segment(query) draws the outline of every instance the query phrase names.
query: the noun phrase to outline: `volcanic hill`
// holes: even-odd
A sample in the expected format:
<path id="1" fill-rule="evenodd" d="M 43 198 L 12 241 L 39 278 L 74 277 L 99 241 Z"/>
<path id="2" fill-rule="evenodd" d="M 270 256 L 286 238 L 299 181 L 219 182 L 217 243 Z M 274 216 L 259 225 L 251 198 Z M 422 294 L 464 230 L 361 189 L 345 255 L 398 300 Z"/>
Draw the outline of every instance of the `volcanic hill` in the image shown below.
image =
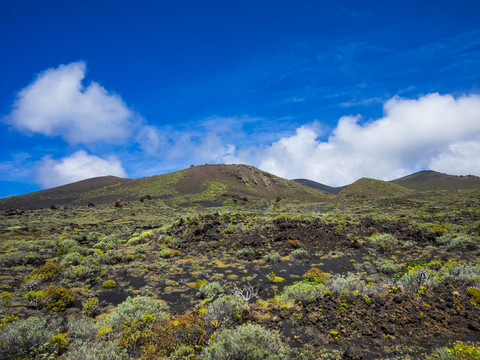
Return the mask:
<path id="1" fill-rule="evenodd" d="M 331 194 L 281 178 L 247 165 L 201 165 L 167 174 L 137 179 L 127 179 L 110 176 L 93 178 L 49 189 L 4 199 L 0 199 L 0 210 L 17 209 L 23 210 L 44 208 L 52 206 L 72 206 L 92 204 L 97 205 L 121 200 L 126 202 L 143 199 L 163 199 L 170 206 L 184 206 L 200 205 L 205 207 L 251 203 L 259 203 L 272 200 L 299 201 L 314 202 L 328 198 Z"/>

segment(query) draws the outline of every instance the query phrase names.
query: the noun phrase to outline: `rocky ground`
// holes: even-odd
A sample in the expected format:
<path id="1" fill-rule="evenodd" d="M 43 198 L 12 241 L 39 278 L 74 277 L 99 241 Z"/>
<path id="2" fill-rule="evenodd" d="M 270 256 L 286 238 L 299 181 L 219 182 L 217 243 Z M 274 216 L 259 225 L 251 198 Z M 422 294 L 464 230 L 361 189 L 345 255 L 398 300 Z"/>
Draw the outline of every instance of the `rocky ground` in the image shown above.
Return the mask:
<path id="1" fill-rule="evenodd" d="M 219 298 L 237 290 L 250 295 L 234 326 L 249 322 L 279 332 L 284 343 L 291 348 L 311 350 L 312 358 L 339 357 L 354 359 L 403 358 L 419 358 L 454 340 L 480 342 L 480 305 L 470 289 L 480 286 L 479 247 L 480 211 L 478 194 L 470 192 L 462 197 L 443 195 L 381 199 L 374 202 L 352 200 L 339 204 L 283 205 L 274 204 L 264 211 L 217 208 L 198 210 L 171 209 L 153 200 L 118 209 L 110 205 L 93 208 L 66 208 L 6 213 L 1 218 L 0 237 L 2 254 L 0 260 L 1 314 L 5 326 L 32 317 L 58 317 L 65 321 L 72 317 L 103 318 L 129 297 L 147 296 L 164 301 L 173 317 L 193 311 L 201 313 Z M 72 290 L 76 298 L 64 309 L 52 312 L 32 305 L 27 292 L 44 290 L 51 285 Z M 48 263 L 58 264 L 58 271 L 50 278 L 42 278 L 35 283 L 35 273 Z M 85 303 L 92 298 L 99 302 L 90 314 L 85 311 Z M 218 291 L 208 294 L 206 285 L 218 283 Z M 104 286 L 107 280 L 114 280 L 114 287 Z"/>

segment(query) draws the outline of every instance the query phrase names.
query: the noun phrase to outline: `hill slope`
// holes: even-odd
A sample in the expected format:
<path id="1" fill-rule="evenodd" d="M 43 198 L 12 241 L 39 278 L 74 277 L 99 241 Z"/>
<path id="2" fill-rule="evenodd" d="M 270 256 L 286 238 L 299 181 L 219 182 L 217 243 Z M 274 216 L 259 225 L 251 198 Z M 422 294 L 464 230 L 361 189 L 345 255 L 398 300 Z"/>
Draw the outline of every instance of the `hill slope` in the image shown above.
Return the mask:
<path id="1" fill-rule="evenodd" d="M 391 183 L 397 184 L 411 189 L 423 191 L 435 190 L 476 189 L 480 188 L 480 177 L 471 175 L 465 176 L 460 176 L 450 175 L 430 170 L 427 170 L 416 173 L 397 179 L 391 181 Z"/>
<path id="2" fill-rule="evenodd" d="M 368 178 L 362 178 L 343 189 L 337 196 L 339 198 L 351 197 L 366 198 L 375 198 L 388 196 L 392 196 L 404 194 L 413 191 L 410 189 L 408 189 L 400 185 L 379 180 L 372 179 Z"/>
<path id="3" fill-rule="evenodd" d="M 333 194 L 337 194 L 347 186 L 333 187 L 307 179 L 293 179 L 293 181 L 295 181 L 303 185 L 307 186 L 323 191 Z"/>
<path id="4" fill-rule="evenodd" d="M 94 178 L 50 189 L 4 199 L 0 199 L 0 210 L 17 209 L 35 209 L 49 207 L 53 205 L 73 205 L 102 204 L 119 200 L 128 201 L 138 200 L 148 195 L 151 199 L 162 199 L 174 206 L 187 206 L 197 204 L 205 206 L 218 206 L 224 204 L 238 204 L 276 199 L 308 201 L 317 201 L 327 198 L 329 194 L 273 175 L 247 165 L 203 165 L 189 168 L 168 174 L 136 179 L 124 179 L 111 176 Z"/>

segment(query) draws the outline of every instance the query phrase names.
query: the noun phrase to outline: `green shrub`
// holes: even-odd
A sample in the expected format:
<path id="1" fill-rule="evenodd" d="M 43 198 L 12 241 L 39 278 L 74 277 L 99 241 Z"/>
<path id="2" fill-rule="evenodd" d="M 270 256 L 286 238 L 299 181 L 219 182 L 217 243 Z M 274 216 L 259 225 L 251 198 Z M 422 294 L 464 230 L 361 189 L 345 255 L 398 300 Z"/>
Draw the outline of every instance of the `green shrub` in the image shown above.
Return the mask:
<path id="1" fill-rule="evenodd" d="M 33 263 L 42 258 L 39 254 L 35 252 L 15 251 L 4 253 L 0 255 L 0 266 L 9 266 L 9 267 L 31 263 Z"/>
<path id="2" fill-rule="evenodd" d="M 126 360 L 130 359 L 130 357 L 125 349 L 120 349 L 119 346 L 118 341 L 90 341 L 88 342 L 81 342 L 76 344 L 70 349 L 68 353 L 62 356 L 62 360 L 76 360 L 80 359 L 85 360 Z"/>
<path id="3" fill-rule="evenodd" d="M 381 272 L 385 274 L 394 274 L 400 271 L 401 271 L 402 267 L 400 264 L 398 264 L 391 260 L 387 259 L 382 259 L 374 262 L 376 269 Z"/>
<path id="4" fill-rule="evenodd" d="M 74 301 L 76 297 L 75 293 L 71 290 L 63 287 L 59 287 L 52 285 L 45 290 L 44 301 L 44 305 L 45 309 L 52 312 L 56 312 L 63 311 Z"/>
<path id="5" fill-rule="evenodd" d="M 303 249 L 295 249 L 297 250 L 293 250 L 289 255 L 291 260 L 300 260 L 307 259 L 309 256 L 309 252 Z"/>
<path id="6" fill-rule="evenodd" d="M 60 274 L 64 267 L 60 264 L 55 263 L 47 261 L 42 267 L 33 270 L 30 279 L 40 279 L 53 280 Z"/>
<path id="7" fill-rule="evenodd" d="M 449 266 L 445 266 L 440 270 L 440 274 L 445 278 L 445 280 L 456 282 L 460 282 L 467 286 L 469 285 L 474 286 L 480 286 L 480 266 L 474 263 L 469 264 L 467 263 L 459 263 L 461 262 Z"/>
<path id="8" fill-rule="evenodd" d="M 302 276 L 306 281 L 322 284 L 324 284 L 326 279 L 329 277 L 329 274 L 324 272 L 318 268 L 312 267 Z"/>
<path id="9" fill-rule="evenodd" d="M 197 296 L 203 298 L 212 299 L 216 297 L 216 296 L 224 293 L 224 289 L 220 283 L 216 281 L 200 286 L 198 292 L 197 291 Z"/>
<path id="10" fill-rule="evenodd" d="M 480 304 L 480 287 L 468 287 L 467 290 L 467 294 L 478 304 Z"/>
<path id="11" fill-rule="evenodd" d="M 79 244 L 76 240 L 72 239 L 66 239 L 61 242 L 61 247 L 67 249 L 73 249 L 71 248 L 75 247 L 79 246 Z"/>
<path id="12" fill-rule="evenodd" d="M 40 290 L 41 291 L 31 291 L 27 292 L 24 296 L 24 299 L 28 301 L 30 306 L 37 309 L 42 308 L 44 304 L 45 300 L 45 292 Z"/>
<path id="13" fill-rule="evenodd" d="M 326 289 L 325 284 L 306 281 L 300 281 L 302 282 L 297 282 L 290 286 L 285 286 L 281 295 L 281 300 L 287 302 L 293 300 L 300 300 L 309 299 L 323 294 Z"/>
<path id="14" fill-rule="evenodd" d="M 54 347 L 57 351 L 58 352 L 62 351 L 66 346 L 68 341 L 68 335 L 65 331 L 64 333 L 59 333 L 53 336 L 50 341 L 51 341 Z"/>
<path id="15" fill-rule="evenodd" d="M 227 295 L 221 297 L 217 299 L 213 302 L 208 305 L 206 311 L 205 316 L 205 320 L 207 324 L 212 324 L 212 322 L 216 322 L 218 325 L 223 324 L 229 326 L 240 323 L 243 309 L 247 302 L 239 297 L 231 295 Z"/>
<path id="16" fill-rule="evenodd" d="M 9 316 L 1 317 L 0 318 L 0 330 L 6 327 L 10 323 L 14 322 L 14 321 L 18 320 L 18 317 L 14 315 L 7 315 Z"/>
<path id="17" fill-rule="evenodd" d="M 454 236 L 447 234 L 436 238 L 436 242 L 441 245 L 446 246 L 448 250 L 459 250 L 463 251 L 472 250 L 476 249 L 479 243 L 478 238 L 470 236 Z"/>
<path id="18" fill-rule="evenodd" d="M 239 249 L 236 253 L 236 255 L 238 258 L 242 258 L 247 259 L 251 257 L 255 254 L 254 250 L 251 248 L 241 248 L 243 249 Z"/>
<path id="19" fill-rule="evenodd" d="M 82 317 L 69 317 L 67 324 L 67 329 L 71 336 L 75 342 L 83 342 L 88 341 L 94 338 L 96 334 L 98 329 L 98 325 L 97 325 L 95 320 Z"/>
<path id="20" fill-rule="evenodd" d="M 382 234 L 380 235 L 376 235 L 371 237 L 370 240 L 370 244 L 379 248 L 383 250 L 389 250 L 393 248 L 398 245 L 398 241 L 393 235 L 389 234 Z"/>
<path id="21" fill-rule="evenodd" d="M 60 329 L 61 319 L 41 319 L 37 317 L 32 317 L 22 320 L 11 323 L 0 331 L 0 359 L 34 359 L 56 354 L 58 350 L 51 341 L 52 337 L 58 334 L 58 330 Z"/>
<path id="22" fill-rule="evenodd" d="M 275 263 L 281 262 L 281 255 L 277 252 L 271 252 L 273 253 L 269 253 L 264 256 L 263 259 L 268 262 Z"/>
<path id="23" fill-rule="evenodd" d="M 83 257 L 80 253 L 76 252 L 69 252 L 62 258 L 61 263 L 63 265 L 77 265 L 81 263 Z"/>
<path id="24" fill-rule="evenodd" d="M 447 248 L 449 250 L 460 250 L 464 251 L 471 250 L 475 250 L 477 247 L 478 243 L 478 239 L 473 237 L 467 236 L 460 236 L 458 237 L 453 237 Z"/>
<path id="25" fill-rule="evenodd" d="M 157 319 L 164 318 L 168 318 L 167 307 L 163 302 L 146 296 L 138 296 L 134 298 L 129 297 L 122 303 L 118 306 L 112 314 L 110 314 L 106 320 L 106 324 L 112 326 L 113 331 L 118 331 L 122 326 L 123 321 L 129 322 L 138 321 L 148 314 L 154 315 Z"/>
<path id="26" fill-rule="evenodd" d="M 181 252 L 177 250 L 173 250 L 169 248 L 165 248 L 160 251 L 159 256 L 163 258 L 169 258 L 177 256 L 181 254 Z"/>
<path id="27" fill-rule="evenodd" d="M 39 247 L 38 244 L 37 244 L 30 242 L 26 242 L 22 241 L 20 242 L 15 242 L 15 243 L 14 247 L 21 251 L 38 251 Z"/>
<path id="28" fill-rule="evenodd" d="M 88 316 L 94 316 L 98 309 L 98 299 L 94 298 L 88 298 L 82 305 L 83 309 L 83 312 Z"/>
<path id="29" fill-rule="evenodd" d="M 201 360 L 245 359 L 285 360 L 289 359 L 290 349 L 281 342 L 279 334 L 265 329 L 259 325 L 248 324 L 234 329 L 225 329 L 216 334 L 214 339 L 209 346 L 204 349 L 201 355 Z"/>
<path id="30" fill-rule="evenodd" d="M 362 293 L 367 291 L 366 283 L 362 280 L 358 279 L 353 273 L 349 273 L 346 275 L 336 275 L 331 278 L 330 285 L 330 289 L 338 291 L 345 291 L 347 290 L 351 292 L 355 292 L 356 291 Z"/>
<path id="31" fill-rule="evenodd" d="M 194 314 L 183 314 L 170 321 L 162 319 L 158 320 L 153 316 L 147 315 L 138 321 L 130 323 L 123 323 L 119 341 L 119 346 L 126 349 L 131 355 L 135 356 L 141 354 L 146 358 L 163 358 L 175 352 L 175 350 L 183 345 L 187 345 L 199 349 L 204 345 L 207 337 L 204 328 L 203 320 Z"/>
<path id="32" fill-rule="evenodd" d="M 422 286 L 432 287 L 438 284 L 440 280 L 438 272 L 422 266 L 417 265 L 407 269 L 404 273 L 399 279 L 399 283 L 406 288 L 411 287 L 415 288 L 419 288 Z"/>
<path id="33" fill-rule="evenodd" d="M 273 271 L 266 275 L 270 282 L 275 283 L 279 283 L 285 281 L 285 279 L 276 275 Z"/>
<path id="34" fill-rule="evenodd" d="M 116 282 L 113 280 L 107 280 L 103 282 L 102 285 L 103 288 L 107 288 L 108 289 L 117 287 L 116 286 Z"/>
<path id="35" fill-rule="evenodd" d="M 437 359 L 444 360 L 473 360 L 480 359 L 480 346 L 474 344 L 469 342 L 456 341 L 449 347 L 440 348 L 435 350 L 432 354 L 425 359 L 429 360 Z"/>

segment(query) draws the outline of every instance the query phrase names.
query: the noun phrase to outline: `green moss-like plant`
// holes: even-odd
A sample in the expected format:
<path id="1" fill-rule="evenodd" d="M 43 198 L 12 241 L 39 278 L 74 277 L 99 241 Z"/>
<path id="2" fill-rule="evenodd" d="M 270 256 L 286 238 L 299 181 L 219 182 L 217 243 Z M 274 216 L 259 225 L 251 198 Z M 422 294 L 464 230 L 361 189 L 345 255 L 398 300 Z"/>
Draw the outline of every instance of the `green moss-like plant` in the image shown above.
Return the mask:
<path id="1" fill-rule="evenodd" d="M 312 266 L 302 277 L 306 280 L 315 283 L 324 284 L 326 279 L 328 278 L 329 274 L 324 272 L 317 268 L 313 267 Z"/>
<path id="2" fill-rule="evenodd" d="M 480 304 L 480 287 L 471 287 L 467 288 L 467 294 L 478 304 Z"/>
<path id="3" fill-rule="evenodd" d="M 107 280 L 103 282 L 102 285 L 103 288 L 107 288 L 108 289 L 117 287 L 116 286 L 116 282 L 113 280 Z"/>

